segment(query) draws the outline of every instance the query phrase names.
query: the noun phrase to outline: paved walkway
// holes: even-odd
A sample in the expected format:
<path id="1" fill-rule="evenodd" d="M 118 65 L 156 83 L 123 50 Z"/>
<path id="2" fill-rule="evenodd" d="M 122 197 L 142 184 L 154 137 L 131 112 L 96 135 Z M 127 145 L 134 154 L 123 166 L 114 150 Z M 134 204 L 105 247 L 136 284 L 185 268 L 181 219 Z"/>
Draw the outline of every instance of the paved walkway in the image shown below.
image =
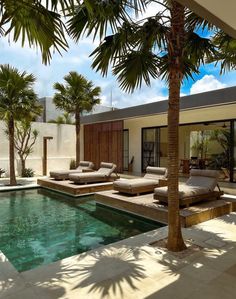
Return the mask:
<path id="1" fill-rule="evenodd" d="M 190 255 L 180 258 L 164 250 L 160 247 L 155 247 L 148 245 L 154 241 L 165 238 L 168 232 L 166 227 L 106 246 L 99 249 L 75 256 L 19 274 L 12 267 L 3 255 L 1 255 L 0 270 L 0 298 L 9 299 L 23 298 L 28 299 L 52 299 L 56 298 L 73 299 L 123 299 L 161 299 L 168 298 L 183 299 L 187 298 L 196 299 L 233 299 L 236 295 L 236 212 L 183 230 L 184 239 L 202 247 L 202 249 Z"/>

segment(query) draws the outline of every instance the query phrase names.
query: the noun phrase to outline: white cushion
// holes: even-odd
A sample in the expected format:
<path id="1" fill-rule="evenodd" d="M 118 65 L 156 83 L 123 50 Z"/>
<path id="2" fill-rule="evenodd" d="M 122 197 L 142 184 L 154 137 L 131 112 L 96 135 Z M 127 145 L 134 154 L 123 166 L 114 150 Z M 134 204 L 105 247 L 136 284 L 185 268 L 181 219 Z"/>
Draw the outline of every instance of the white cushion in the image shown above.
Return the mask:
<path id="1" fill-rule="evenodd" d="M 179 198 L 181 199 L 189 197 L 192 197 L 200 195 L 206 194 L 209 192 L 208 188 L 197 186 L 189 186 L 185 184 L 180 184 L 179 187 Z M 154 189 L 154 193 L 159 196 L 166 197 L 168 197 L 168 191 L 167 187 L 160 187 Z"/>
<path id="2" fill-rule="evenodd" d="M 130 189 L 140 187 L 142 187 L 156 185 L 158 184 L 158 182 L 157 180 L 153 180 L 141 178 L 136 178 L 138 179 L 127 179 L 116 181 L 113 183 L 114 187 L 119 187 L 125 189 Z"/>

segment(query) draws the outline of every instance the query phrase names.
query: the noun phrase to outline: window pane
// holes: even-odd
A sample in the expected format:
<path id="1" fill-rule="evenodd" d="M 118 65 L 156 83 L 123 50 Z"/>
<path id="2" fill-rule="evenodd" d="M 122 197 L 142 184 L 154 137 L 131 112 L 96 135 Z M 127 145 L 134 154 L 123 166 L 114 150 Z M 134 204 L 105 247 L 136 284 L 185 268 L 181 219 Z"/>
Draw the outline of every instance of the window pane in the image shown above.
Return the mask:
<path id="1" fill-rule="evenodd" d="M 143 140 L 142 153 L 143 161 L 142 170 L 145 171 L 146 167 L 149 166 L 158 166 L 159 164 L 159 153 L 158 134 L 158 129 L 156 128 L 152 128 L 150 129 L 143 129 Z"/>
<path id="2" fill-rule="evenodd" d="M 123 133 L 123 168 L 124 170 L 128 170 L 129 158 L 129 132 L 128 130 L 124 130 Z"/>

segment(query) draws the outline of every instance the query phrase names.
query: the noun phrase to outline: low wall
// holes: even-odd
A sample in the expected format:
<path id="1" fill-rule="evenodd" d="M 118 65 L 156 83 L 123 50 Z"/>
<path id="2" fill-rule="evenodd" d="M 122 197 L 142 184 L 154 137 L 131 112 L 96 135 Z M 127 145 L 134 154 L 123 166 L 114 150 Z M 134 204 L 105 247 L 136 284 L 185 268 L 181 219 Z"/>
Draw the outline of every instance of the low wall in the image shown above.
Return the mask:
<path id="1" fill-rule="evenodd" d="M 26 167 L 31 168 L 35 171 L 35 175 L 42 175 L 42 168 L 43 146 L 43 136 L 52 136 L 53 139 L 47 141 L 47 168 L 48 172 L 51 170 L 68 169 L 71 159 L 75 159 L 75 129 L 74 125 L 70 125 L 60 124 L 62 125 L 35 122 L 31 126 L 39 131 L 39 135 L 33 148 L 33 153 L 29 155 L 26 161 Z M 9 144 L 8 140 L 4 132 L 5 124 L 0 120 L 0 168 L 4 168 L 6 170 L 6 174 L 8 177 L 9 169 L 8 150 Z M 20 163 L 19 158 L 16 150 L 15 155 L 16 159 L 15 163 L 16 169 L 16 174 L 20 173 Z"/>

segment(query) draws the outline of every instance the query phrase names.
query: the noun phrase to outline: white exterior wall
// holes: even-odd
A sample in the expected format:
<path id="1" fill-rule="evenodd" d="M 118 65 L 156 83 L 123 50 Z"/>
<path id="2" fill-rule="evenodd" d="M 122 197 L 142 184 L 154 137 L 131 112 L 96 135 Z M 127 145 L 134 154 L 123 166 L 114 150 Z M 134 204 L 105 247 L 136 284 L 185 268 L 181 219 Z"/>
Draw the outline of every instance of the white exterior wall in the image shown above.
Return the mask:
<path id="1" fill-rule="evenodd" d="M 134 157 L 133 170 L 135 172 L 141 172 L 142 146 L 142 128 L 149 127 L 158 126 L 162 126 L 167 124 L 167 117 L 166 113 L 161 115 L 151 116 L 124 120 L 124 129 L 128 129 L 129 131 L 129 159 L 131 159 L 133 155 Z"/>
<path id="2" fill-rule="evenodd" d="M 134 156 L 134 160 L 133 169 L 134 172 L 141 172 L 142 146 L 142 128 L 152 127 L 159 126 L 167 126 L 167 114 L 158 114 L 156 115 L 146 116 L 137 118 L 129 119 L 124 120 L 124 129 L 129 129 L 129 160 Z M 226 105 L 183 111 L 180 114 L 180 123 L 182 124 L 204 122 L 208 121 L 212 121 L 232 119 L 236 119 L 236 103 L 234 104 Z M 191 126 L 185 126 L 181 128 L 179 139 L 180 148 L 179 146 L 179 158 L 189 157 L 189 138 L 186 138 L 191 130 Z M 208 128 L 210 129 L 210 125 Z"/>
<path id="3" fill-rule="evenodd" d="M 39 131 L 39 135 L 35 144 L 33 148 L 33 153 L 29 155 L 26 161 L 26 167 L 31 168 L 35 171 L 35 175 L 41 175 L 42 173 L 43 140 L 43 136 L 52 136 L 53 139 L 47 141 L 47 152 L 48 160 L 47 165 L 48 173 L 50 170 L 69 169 L 70 160 L 75 158 L 75 127 L 72 125 L 59 125 L 55 124 L 43 123 L 36 122 L 31 126 Z M 4 168 L 8 172 L 9 167 L 8 154 L 8 140 L 3 131 L 5 127 L 4 123 L 0 120 L 0 168 Z M 16 160 L 16 172 L 18 173 L 20 169 L 20 165 L 17 153 L 15 154 Z"/>

